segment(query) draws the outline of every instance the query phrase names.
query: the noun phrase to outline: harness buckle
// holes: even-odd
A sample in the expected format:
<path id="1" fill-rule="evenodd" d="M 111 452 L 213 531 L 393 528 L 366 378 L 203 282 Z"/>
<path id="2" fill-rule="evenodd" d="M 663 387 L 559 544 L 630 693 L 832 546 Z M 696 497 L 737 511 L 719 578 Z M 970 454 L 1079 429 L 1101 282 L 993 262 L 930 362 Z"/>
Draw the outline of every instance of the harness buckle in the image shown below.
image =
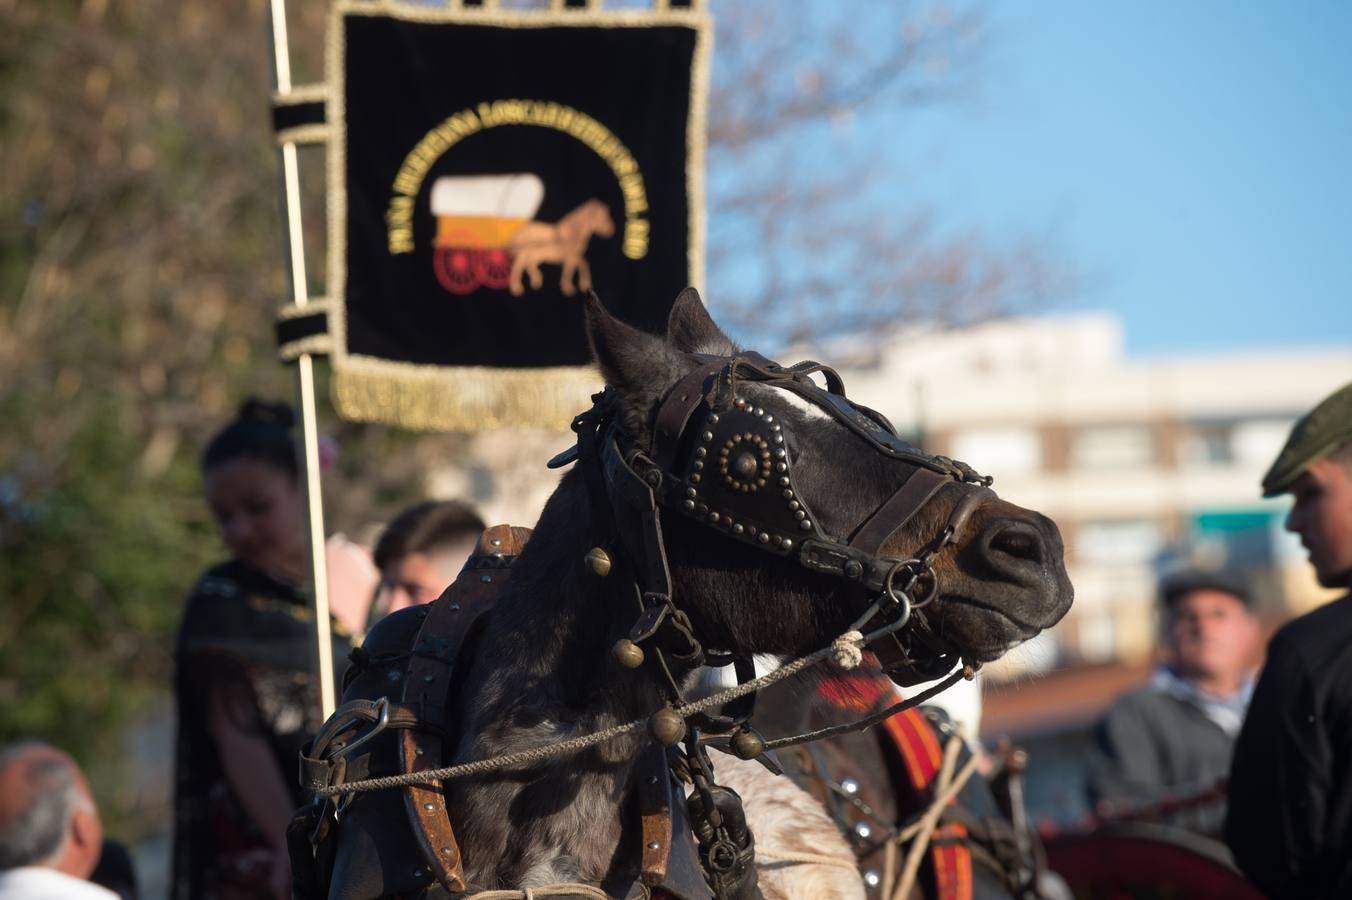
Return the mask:
<path id="1" fill-rule="evenodd" d="M 312 792 L 340 784 L 345 780 L 348 761 L 354 752 L 388 727 L 390 720 L 390 700 L 386 697 L 381 697 L 374 701 L 362 700 L 350 701 L 331 715 L 317 736 L 300 753 L 300 784 Z M 332 800 L 332 813 L 335 820 L 341 816 L 356 794 L 345 793 Z M 340 737 L 350 733 L 356 735 L 349 741 L 340 741 Z M 362 723 L 369 723 L 369 727 L 361 731 Z"/>

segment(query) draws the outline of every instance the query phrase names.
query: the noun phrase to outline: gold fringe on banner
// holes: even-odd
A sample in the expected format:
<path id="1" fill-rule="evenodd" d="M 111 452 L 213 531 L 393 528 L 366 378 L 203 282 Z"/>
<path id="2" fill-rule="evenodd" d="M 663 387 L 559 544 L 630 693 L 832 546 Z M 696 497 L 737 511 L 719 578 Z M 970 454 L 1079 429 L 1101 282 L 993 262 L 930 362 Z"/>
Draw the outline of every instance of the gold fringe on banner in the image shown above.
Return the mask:
<path id="1" fill-rule="evenodd" d="M 482 367 L 414 367 L 393 376 L 358 363 L 334 368 L 332 388 L 334 402 L 339 414 L 351 420 L 380 422 L 423 431 L 480 431 L 511 427 L 537 427 L 566 431 L 573 417 L 590 406 L 590 396 L 603 386 L 599 373 L 592 367 L 557 367 L 537 369 L 509 369 Z"/>
<path id="2" fill-rule="evenodd" d="M 342 291 L 346 282 L 346 236 L 345 135 L 343 18 L 350 15 L 391 16 L 410 21 L 485 24 L 501 27 L 582 26 L 614 28 L 683 25 L 696 31 L 687 125 L 688 270 L 690 283 L 702 291 L 704 277 L 706 108 L 713 28 L 703 0 L 696 0 L 689 9 L 673 9 L 661 2 L 653 9 L 605 9 L 595 2 L 582 9 L 504 10 L 488 2 L 482 7 L 415 5 L 383 0 L 339 0 L 332 4 L 326 45 L 328 212 L 328 280 L 334 301 L 330 316 L 333 403 L 341 416 L 352 420 L 385 423 L 425 431 L 480 431 L 511 427 L 539 427 L 566 430 L 574 416 L 590 406 L 590 395 L 602 388 L 602 379 L 593 366 L 533 368 L 453 367 L 408 364 L 348 353 Z"/>

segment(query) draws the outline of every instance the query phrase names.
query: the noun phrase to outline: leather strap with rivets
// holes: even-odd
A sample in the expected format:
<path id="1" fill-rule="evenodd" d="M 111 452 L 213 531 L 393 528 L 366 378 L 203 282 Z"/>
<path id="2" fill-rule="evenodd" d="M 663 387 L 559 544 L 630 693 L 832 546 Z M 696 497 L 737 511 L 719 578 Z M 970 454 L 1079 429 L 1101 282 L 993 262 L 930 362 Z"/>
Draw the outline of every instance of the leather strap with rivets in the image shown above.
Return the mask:
<path id="1" fill-rule="evenodd" d="M 455 582 L 431 605 L 418 634 L 409 661 L 403 696 L 404 706 L 418 708 L 428 721 L 441 721 L 451 685 L 455 661 L 472 623 L 494 603 L 509 575 L 511 563 L 527 541 L 531 530 L 500 525 L 487 529 Z M 466 890 L 461 855 L 447 809 L 443 783 L 412 784 L 402 790 L 405 811 L 429 867 L 427 874 L 452 893 Z M 400 760 L 403 773 L 425 772 L 444 765 L 440 731 L 411 729 L 400 732 Z"/>

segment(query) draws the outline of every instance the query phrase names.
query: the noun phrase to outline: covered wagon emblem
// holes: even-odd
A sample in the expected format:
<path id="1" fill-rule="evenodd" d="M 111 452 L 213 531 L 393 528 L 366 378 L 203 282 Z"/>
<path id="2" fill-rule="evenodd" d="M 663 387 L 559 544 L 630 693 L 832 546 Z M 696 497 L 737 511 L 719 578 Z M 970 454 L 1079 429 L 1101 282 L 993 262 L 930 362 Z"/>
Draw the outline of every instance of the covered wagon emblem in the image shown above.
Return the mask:
<path id="1" fill-rule="evenodd" d="M 481 288 L 509 289 L 515 297 L 525 293 L 527 278 L 533 290 L 543 285 L 542 264 L 560 265 L 560 291 L 567 297 L 593 288 L 586 252 L 593 234 L 610 239 L 616 231 L 608 206 L 598 199 L 589 199 L 552 224 L 533 220 L 544 198 L 544 183 L 534 173 L 438 177 L 431 188 L 430 205 L 437 222 L 433 266 L 439 283 L 451 294 L 467 295 Z"/>

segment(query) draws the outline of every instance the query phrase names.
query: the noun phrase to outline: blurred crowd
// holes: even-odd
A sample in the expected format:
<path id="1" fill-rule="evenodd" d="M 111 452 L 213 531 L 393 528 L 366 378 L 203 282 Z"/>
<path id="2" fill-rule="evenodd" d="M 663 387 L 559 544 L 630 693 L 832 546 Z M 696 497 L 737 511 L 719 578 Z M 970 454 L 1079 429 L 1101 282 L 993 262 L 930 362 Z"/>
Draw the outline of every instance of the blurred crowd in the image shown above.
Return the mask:
<path id="1" fill-rule="evenodd" d="M 320 691 L 314 672 L 314 622 L 304 494 L 290 407 L 250 399 L 205 448 L 201 465 L 204 495 L 229 558 L 205 572 L 189 590 L 177 640 L 175 690 L 177 729 L 171 892 L 174 897 L 227 898 L 288 897 L 292 894 L 285 828 L 303 798 L 294 774 L 299 750 L 320 725 Z M 103 840 L 99 816 L 85 778 L 73 760 L 62 750 L 35 742 L 17 744 L 0 754 L 0 897 L 131 898 L 137 895 L 132 859 L 123 846 Z M 444 500 L 417 503 L 392 518 L 370 548 L 336 533 L 325 544 L 335 662 L 340 676 L 347 656 L 377 619 L 409 606 L 432 602 L 456 576 L 485 525 L 469 503 Z"/>
<path id="2" fill-rule="evenodd" d="M 1159 664 L 1146 683 L 1116 699 L 1095 730 L 1086 789 L 1102 821 L 1150 807 L 1175 825 L 1227 840 L 1241 869 L 1269 896 L 1302 898 L 1352 896 L 1352 602 L 1342 598 L 1280 628 L 1265 650 L 1251 586 L 1227 572 L 1193 569 L 1170 573 L 1160 585 L 1163 624 Z M 321 725 L 303 488 L 290 408 L 250 399 L 205 448 L 201 465 L 204 494 L 229 558 L 205 572 L 188 592 L 176 648 L 177 734 L 171 889 L 175 898 L 277 898 L 291 896 L 286 830 L 294 808 L 305 801 L 294 774 L 300 748 Z M 137 884 L 126 848 L 106 840 L 87 781 L 70 755 L 40 742 L 24 742 L 0 751 L 0 898 L 134 898 Z M 369 548 L 338 534 L 326 542 L 334 659 L 343 661 L 381 616 L 435 600 L 460 571 L 486 524 L 466 502 L 421 501 L 393 518 Z M 1352 388 L 1349 383 L 1300 420 L 1261 486 L 1268 496 L 1290 493 L 1294 502 L 1286 527 L 1299 536 L 1322 585 L 1346 589 L 1352 576 Z"/>

